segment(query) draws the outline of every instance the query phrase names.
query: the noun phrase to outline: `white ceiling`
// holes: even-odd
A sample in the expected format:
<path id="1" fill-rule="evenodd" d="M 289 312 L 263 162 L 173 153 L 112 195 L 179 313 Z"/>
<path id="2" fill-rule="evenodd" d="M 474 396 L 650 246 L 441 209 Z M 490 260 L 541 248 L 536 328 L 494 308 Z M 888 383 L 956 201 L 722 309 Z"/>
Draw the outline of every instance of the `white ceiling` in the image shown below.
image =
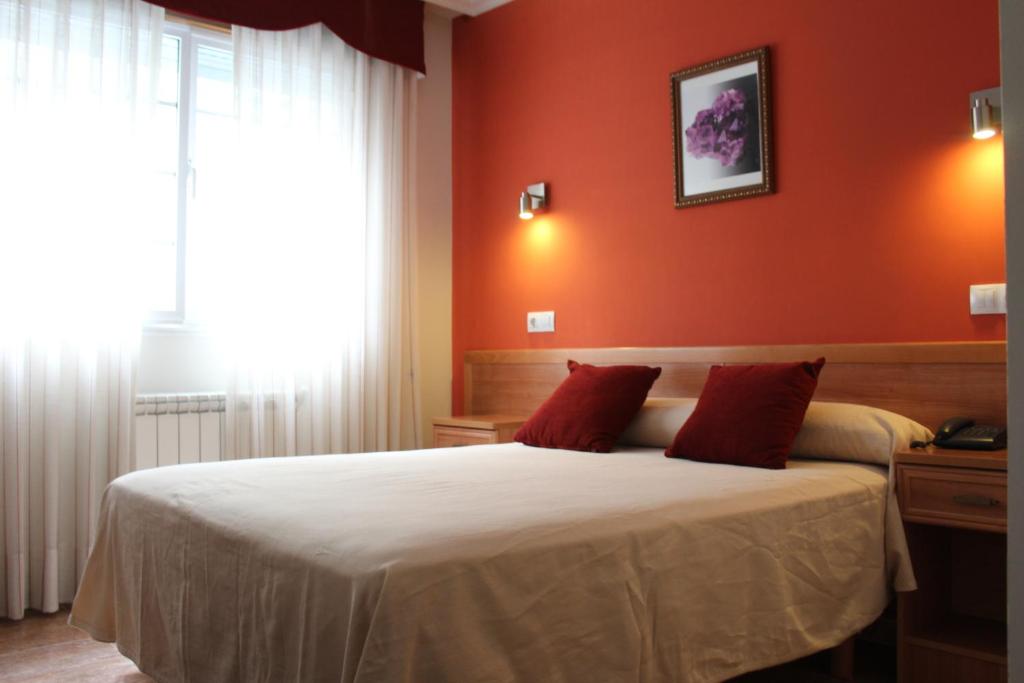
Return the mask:
<path id="1" fill-rule="evenodd" d="M 512 0 L 428 0 L 429 3 L 441 7 L 463 14 L 471 16 L 476 16 L 511 1 Z"/>

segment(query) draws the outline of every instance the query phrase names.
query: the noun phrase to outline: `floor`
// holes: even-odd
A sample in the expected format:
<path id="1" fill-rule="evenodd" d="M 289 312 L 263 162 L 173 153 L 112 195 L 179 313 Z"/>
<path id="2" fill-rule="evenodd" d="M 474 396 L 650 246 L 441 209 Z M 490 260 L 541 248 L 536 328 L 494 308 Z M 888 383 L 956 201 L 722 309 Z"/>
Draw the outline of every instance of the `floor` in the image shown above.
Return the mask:
<path id="1" fill-rule="evenodd" d="M 152 679 L 138 671 L 134 664 L 119 653 L 114 645 L 94 641 L 86 633 L 67 624 L 67 611 L 51 615 L 31 613 L 22 621 L 0 620 L 0 683 L 72 683 L 152 683 Z"/>
<path id="2" fill-rule="evenodd" d="M 152 683 L 152 679 L 140 672 L 131 661 L 120 655 L 114 645 L 93 641 L 84 632 L 67 625 L 67 611 L 62 611 L 53 615 L 31 614 L 19 622 L 0 619 L 0 683 L 65 683 Z M 829 656 L 825 653 L 767 670 L 736 678 L 732 683 L 836 683 L 829 673 Z M 857 644 L 857 683 L 893 683 L 895 679 L 895 664 L 889 648 L 867 644 Z"/>
<path id="3" fill-rule="evenodd" d="M 839 683 L 839 679 L 830 676 L 831 659 L 829 653 L 825 652 L 791 663 L 770 669 L 756 672 L 733 679 L 732 683 Z M 856 645 L 855 678 L 854 683 L 896 683 L 896 664 L 894 648 L 858 641 Z"/>

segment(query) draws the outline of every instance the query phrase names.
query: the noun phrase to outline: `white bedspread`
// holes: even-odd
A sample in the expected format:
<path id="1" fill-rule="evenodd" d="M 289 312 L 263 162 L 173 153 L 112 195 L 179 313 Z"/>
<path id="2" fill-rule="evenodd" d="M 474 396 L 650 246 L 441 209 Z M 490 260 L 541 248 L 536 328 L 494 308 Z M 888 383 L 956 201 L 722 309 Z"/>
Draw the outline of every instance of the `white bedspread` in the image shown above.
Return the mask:
<path id="1" fill-rule="evenodd" d="M 319 681 L 363 683 L 685 681 L 716 681 L 834 646 L 874 620 L 887 603 L 886 534 L 887 476 L 877 467 L 834 462 L 792 461 L 788 469 L 774 471 L 665 459 L 659 450 L 639 449 L 609 454 L 579 453 L 507 444 L 414 452 L 271 459 L 179 466 L 133 473 L 111 483 L 104 500 L 99 535 L 73 607 L 71 623 L 118 647 L 158 681 Z M 888 550 L 906 559 L 903 546 Z"/>

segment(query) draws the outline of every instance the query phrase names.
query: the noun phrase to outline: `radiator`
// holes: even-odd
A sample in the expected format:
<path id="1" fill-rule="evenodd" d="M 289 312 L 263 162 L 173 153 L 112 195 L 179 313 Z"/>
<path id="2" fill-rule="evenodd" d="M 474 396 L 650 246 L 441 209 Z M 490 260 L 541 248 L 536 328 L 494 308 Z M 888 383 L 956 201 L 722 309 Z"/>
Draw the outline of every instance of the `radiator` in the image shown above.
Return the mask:
<path id="1" fill-rule="evenodd" d="M 216 461 L 221 459 L 224 448 L 224 424 L 225 396 L 221 394 L 152 394 L 137 396 L 135 404 L 135 418 L 137 470 L 176 464 Z"/>

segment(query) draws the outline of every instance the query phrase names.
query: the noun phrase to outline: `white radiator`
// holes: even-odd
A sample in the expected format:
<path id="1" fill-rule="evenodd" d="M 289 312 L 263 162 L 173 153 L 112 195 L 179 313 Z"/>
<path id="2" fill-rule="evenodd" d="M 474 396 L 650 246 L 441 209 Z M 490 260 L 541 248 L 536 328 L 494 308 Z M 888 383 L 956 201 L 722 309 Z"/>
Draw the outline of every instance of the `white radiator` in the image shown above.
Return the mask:
<path id="1" fill-rule="evenodd" d="M 135 405 L 136 453 L 138 470 L 176 464 L 216 461 L 220 460 L 224 449 L 224 422 L 225 396 L 221 394 L 152 394 L 137 396 Z"/>

